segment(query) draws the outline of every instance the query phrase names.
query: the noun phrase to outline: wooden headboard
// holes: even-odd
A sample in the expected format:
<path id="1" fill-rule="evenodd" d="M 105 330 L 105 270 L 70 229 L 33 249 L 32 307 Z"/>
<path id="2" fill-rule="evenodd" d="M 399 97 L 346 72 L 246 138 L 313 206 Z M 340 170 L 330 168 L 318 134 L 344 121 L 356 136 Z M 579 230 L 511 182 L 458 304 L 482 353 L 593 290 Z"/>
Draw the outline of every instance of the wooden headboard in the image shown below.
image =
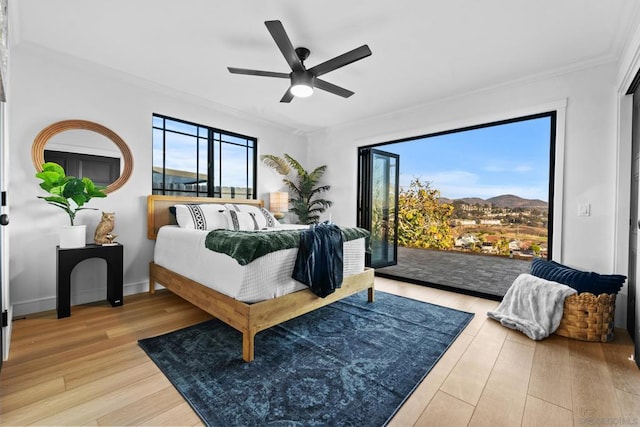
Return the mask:
<path id="1" fill-rule="evenodd" d="M 238 204 L 247 204 L 259 207 L 263 207 L 265 203 L 261 200 L 230 198 L 211 198 L 203 197 L 181 196 L 149 195 L 147 198 L 147 233 L 149 239 L 155 240 L 159 229 L 164 225 L 176 224 L 175 217 L 169 213 L 169 208 L 176 204 L 186 204 L 190 203 L 205 204 L 210 203 L 223 204 L 227 203 Z"/>

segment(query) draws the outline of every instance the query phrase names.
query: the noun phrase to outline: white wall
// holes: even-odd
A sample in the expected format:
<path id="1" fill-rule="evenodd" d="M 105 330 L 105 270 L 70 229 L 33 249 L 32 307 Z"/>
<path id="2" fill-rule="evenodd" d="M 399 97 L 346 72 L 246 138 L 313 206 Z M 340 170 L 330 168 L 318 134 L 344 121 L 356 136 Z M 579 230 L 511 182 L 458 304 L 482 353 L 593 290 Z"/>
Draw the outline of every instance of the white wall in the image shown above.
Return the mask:
<path id="1" fill-rule="evenodd" d="M 560 75 L 552 75 L 467 94 L 433 103 L 419 108 L 397 112 L 310 136 L 309 157 L 320 163 L 330 164 L 325 178 L 331 185 L 332 214 L 333 220 L 340 224 L 356 225 L 357 147 L 367 145 L 547 111 L 554 106 L 567 105 L 564 128 L 558 130 L 560 135 L 558 161 L 561 167 L 557 172 L 556 184 L 560 184 L 555 201 L 556 216 L 554 240 L 560 247 L 554 246 L 554 259 L 575 267 L 603 273 L 627 273 L 614 270 L 621 267 L 614 262 L 614 228 L 616 221 L 617 143 L 617 98 L 616 89 L 617 64 L 609 63 Z M 624 322 L 625 288 L 619 297 L 617 322 Z M 591 203 L 590 217 L 577 217 L 579 203 Z"/>
<path id="2" fill-rule="evenodd" d="M 285 151 L 298 158 L 304 158 L 306 151 L 304 138 L 293 131 L 250 119 L 197 98 L 171 92 L 167 89 L 97 66 L 34 46 L 22 44 L 11 51 L 11 98 L 9 104 L 11 123 L 9 138 L 11 160 L 8 195 L 11 210 L 10 241 L 10 296 L 15 316 L 55 308 L 57 227 L 69 221 L 65 213 L 37 198 L 45 193 L 39 188 L 31 158 L 31 143 L 41 129 L 59 120 L 82 119 L 97 122 L 111 129 L 126 141 L 132 151 L 134 164 L 132 176 L 125 186 L 102 199 L 94 199 L 86 206 L 117 213 L 115 232 L 125 248 L 124 273 L 125 295 L 145 291 L 148 275 L 148 264 L 152 257 L 153 243 L 146 238 L 146 197 L 151 191 L 152 146 L 151 127 L 152 113 L 158 113 L 256 137 L 258 141 L 258 153 L 281 154 Z M 86 260 L 72 273 L 72 305 L 106 298 L 106 266 L 103 260 Z M 283 188 L 279 177 L 263 165 L 258 166 L 258 196 L 268 203 L 267 192 Z M 76 223 L 87 224 L 87 238 L 90 243 L 100 215 L 99 211 L 79 212 Z"/>

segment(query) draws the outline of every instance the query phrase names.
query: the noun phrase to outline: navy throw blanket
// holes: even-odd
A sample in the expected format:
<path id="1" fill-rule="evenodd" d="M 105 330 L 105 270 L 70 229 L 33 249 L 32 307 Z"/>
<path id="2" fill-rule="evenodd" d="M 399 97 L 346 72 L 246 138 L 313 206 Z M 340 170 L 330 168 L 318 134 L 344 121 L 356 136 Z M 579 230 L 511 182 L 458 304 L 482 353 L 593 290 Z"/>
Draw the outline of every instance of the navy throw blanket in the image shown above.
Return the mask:
<path id="1" fill-rule="evenodd" d="M 343 238 L 340 228 L 336 225 L 328 222 L 324 222 L 303 231 L 300 236 L 300 244 L 292 276 L 296 280 L 309 286 L 312 292 L 323 298 L 332 293 L 341 286 L 343 278 Z"/>

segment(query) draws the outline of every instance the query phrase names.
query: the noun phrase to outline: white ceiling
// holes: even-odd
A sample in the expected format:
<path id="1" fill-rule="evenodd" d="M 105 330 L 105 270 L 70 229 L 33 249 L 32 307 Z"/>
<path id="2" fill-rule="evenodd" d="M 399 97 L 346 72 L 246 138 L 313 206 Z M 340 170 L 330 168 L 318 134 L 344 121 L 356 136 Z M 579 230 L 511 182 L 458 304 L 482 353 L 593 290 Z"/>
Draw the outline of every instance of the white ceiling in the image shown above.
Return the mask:
<path id="1" fill-rule="evenodd" d="M 369 0 L 360 2 L 335 0 L 311 1 L 259 0 L 11 0 L 9 4 L 12 45 L 29 42 L 89 61 L 192 95 L 198 96 L 225 107 L 304 132 L 333 127 L 493 86 L 538 75 L 577 68 L 617 59 L 640 20 L 640 2 L 632 0 Z M 364 44 L 368 44 L 374 54 L 369 57 L 324 75 L 324 80 L 354 91 L 355 95 L 347 99 L 318 90 L 310 98 L 293 100 L 289 105 L 278 102 L 288 87 L 288 80 L 229 74 L 227 66 L 283 72 L 289 72 L 288 66 L 263 23 L 275 19 L 282 22 L 295 48 L 302 45 L 312 51 L 305 66 L 310 67 Z"/>

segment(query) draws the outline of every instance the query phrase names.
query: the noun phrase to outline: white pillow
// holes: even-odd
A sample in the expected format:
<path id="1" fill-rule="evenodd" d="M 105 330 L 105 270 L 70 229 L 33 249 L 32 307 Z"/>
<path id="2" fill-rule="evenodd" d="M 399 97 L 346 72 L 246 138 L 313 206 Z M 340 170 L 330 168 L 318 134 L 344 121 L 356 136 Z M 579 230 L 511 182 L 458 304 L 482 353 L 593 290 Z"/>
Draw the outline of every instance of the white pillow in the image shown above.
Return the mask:
<path id="1" fill-rule="evenodd" d="M 228 227 L 229 230 L 240 231 L 260 230 L 257 222 L 254 214 L 249 212 L 240 212 L 233 210 L 228 210 L 228 213 L 231 220 Z"/>
<path id="2" fill-rule="evenodd" d="M 182 228 L 202 230 L 226 229 L 229 227 L 227 218 L 225 214 L 225 207 L 220 204 L 185 204 L 183 205 L 175 205 L 177 223 Z"/>
<path id="3" fill-rule="evenodd" d="M 246 212 L 253 213 L 260 229 L 270 227 L 275 227 L 279 225 L 279 223 L 271 213 L 263 207 L 259 207 L 250 205 L 237 204 L 236 207 L 240 212 Z"/>
<path id="4" fill-rule="evenodd" d="M 227 210 L 231 211 L 232 210 L 239 212 L 241 210 L 237 207 L 240 205 L 233 204 L 231 203 L 228 203 L 224 204 L 224 206 Z"/>

